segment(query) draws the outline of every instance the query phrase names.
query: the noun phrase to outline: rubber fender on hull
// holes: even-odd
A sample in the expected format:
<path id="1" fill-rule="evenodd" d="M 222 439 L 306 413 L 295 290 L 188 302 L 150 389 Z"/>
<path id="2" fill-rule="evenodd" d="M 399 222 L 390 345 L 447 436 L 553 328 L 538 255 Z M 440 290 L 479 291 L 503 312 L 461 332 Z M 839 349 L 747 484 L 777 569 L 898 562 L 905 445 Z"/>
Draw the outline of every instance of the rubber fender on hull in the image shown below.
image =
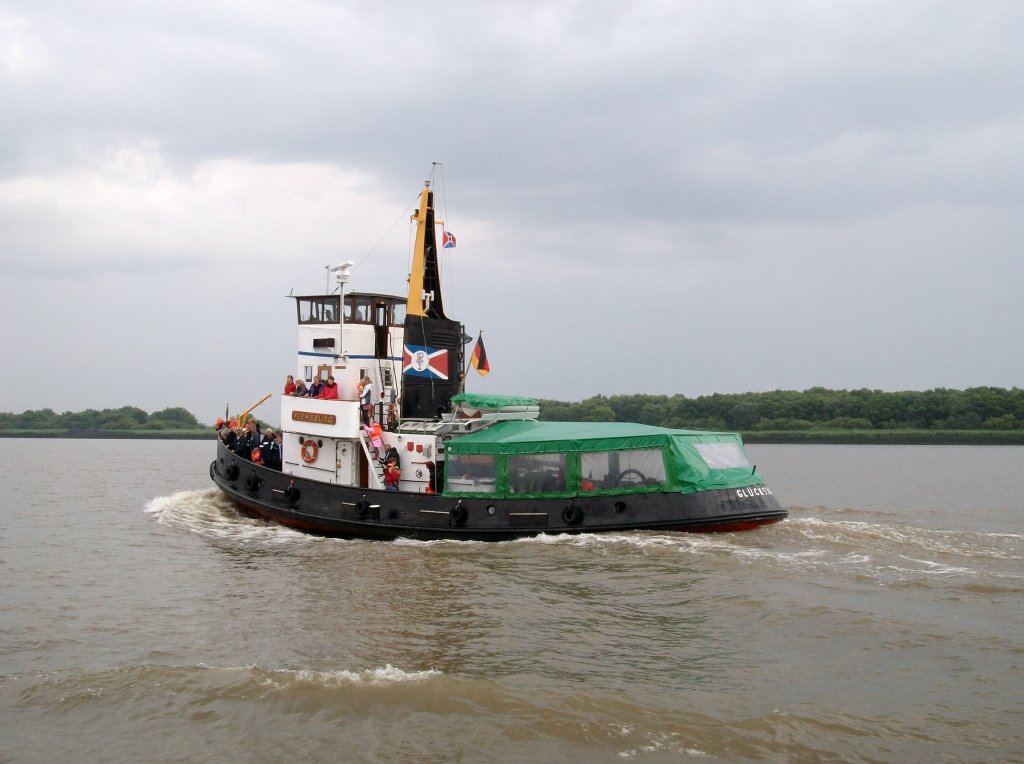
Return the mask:
<path id="1" fill-rule="evenodd" d="M 468 512 L 466 508 L 460 504 L 449 511 L 450 523 L 454 526 L 462 526 L 468 521 Z"/>
<path id="2" fill-rule="evenodd" d="M 258 491 L 262 482 L 255 473 L 246 477 L 244 484 L 245 489 L 250 492 L 254 492 Z"/>
<path id="3" fill-rule="evenodd" d="M 369 515 L 370 509 L 370 505 L 368 501 L 362 498 L 355 506 L 357 516 L 361 519 L 365 519 Z"/>
<path id="4" fill-rule="evenodd" d="M 569 525 L 577 525 L 583 520 L 583 514 L 579 507 L 570 505 L 564 508 L 562 512 L 562 518 L 565 523 Z"/>
<path id="5" fill-rule="evenodd" d="M 233 482 L 239 477 L 240 471 L 238 465 L 234 463 L 230 463 L 224 470 L 223 474 L 226 480 Z"/>
<path id="6" fill-rule="evenodd" d="M 300 489 L 293 484 L 289 484 L 283 492 L 284 498 L 289 502 L 293 504 L 298 501 L 301 495 Z"/>

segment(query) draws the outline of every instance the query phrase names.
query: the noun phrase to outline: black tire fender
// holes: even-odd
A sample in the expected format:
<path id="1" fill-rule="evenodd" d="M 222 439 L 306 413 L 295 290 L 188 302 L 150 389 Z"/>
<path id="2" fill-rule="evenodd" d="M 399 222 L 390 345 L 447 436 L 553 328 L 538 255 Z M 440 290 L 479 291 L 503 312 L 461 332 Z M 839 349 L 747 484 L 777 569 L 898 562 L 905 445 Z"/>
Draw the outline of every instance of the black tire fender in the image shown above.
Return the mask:
<path id="1" fill-rule="evenodd" d="M 580 508 L 572 505 L 568 505 L 562 511 L 562 520 L 568 525 L 578 525 L 583 520 L 583 514 Z"/>

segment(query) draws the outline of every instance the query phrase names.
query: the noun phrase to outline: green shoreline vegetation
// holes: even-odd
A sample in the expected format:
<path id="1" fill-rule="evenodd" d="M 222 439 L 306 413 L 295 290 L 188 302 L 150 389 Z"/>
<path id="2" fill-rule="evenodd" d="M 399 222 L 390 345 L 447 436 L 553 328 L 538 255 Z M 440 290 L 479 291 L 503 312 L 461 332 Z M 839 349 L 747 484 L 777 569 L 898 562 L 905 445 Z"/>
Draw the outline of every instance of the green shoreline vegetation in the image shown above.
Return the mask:
<path id="1" fill-rule="evenodd" d="M 739 432 L 748 443 L 880 444 L 931 444 L 1024 445 L 1024 389 L 985 387 L 957 390 L 941 388 L 927 391 L 831 390 L 819 387 L 801 391 L 774 391 L 758 393 L 720 394 L 691 398 L 681 395 L 599 395 L 576 403 L 541 399 L 541 419 L 551 421 L 635 422 L 673 428 Z M 201 424 L 183 407 L 168 408 L 150 414 L 137 407 L 57 413 L 50 409 L 0 414 L 0 437 L 211 439 L 214 435 L 213 427 Z"/>
<path id="2" fill-rule="evenodd" d="M 31 410 L 18 414 L 0 412 L 0 437 L 70 438 L 213 439 L 215 432 L 212 427 L 199 423 L 191 412 L 181 407 L 166 408 L 151 414 L 137 407 L 127 406 L 116 409 L 89 410 L 57 414 L 51 409 Z"/>

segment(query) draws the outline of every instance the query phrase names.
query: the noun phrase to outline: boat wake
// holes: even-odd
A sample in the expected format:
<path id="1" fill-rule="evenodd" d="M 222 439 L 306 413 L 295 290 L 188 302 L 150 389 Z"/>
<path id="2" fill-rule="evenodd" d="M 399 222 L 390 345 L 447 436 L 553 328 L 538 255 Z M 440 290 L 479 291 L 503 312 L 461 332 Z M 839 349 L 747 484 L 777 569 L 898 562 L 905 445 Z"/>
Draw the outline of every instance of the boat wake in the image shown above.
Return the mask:
<path id="1" fill-rule="evenodd" d="M 876 523 L 865 521 L 826 519 L 819 517 L 796 518 L 791 523 L 794 530 L 809 541 L 819 542 L 839 548 L 871 549 L 890 553 L 936 555 L 950 558 L 975 559 L 1024 560 L 1021 544 L 1024 540 L 1024 535 L 1016 534 L 923 528 L 897 523 Z"/>
<path id="2" fill-rule="evenodd" d="M 181 491 L 168 496 L 153 498 L 145 507 L 145 511 L 155 517 L 160 524 L 174 528 L 190 531 L 206 538 L 219 539 L 229 539 L 274 545 L 316 542 L 319 538 L 291 530 L 285 527 L 250 518 L 240 514 L 234 504 L 217 488 L 203 490 Z"/>
<path id="3" fill-rule="evenodd" d="M 107 713 L 139 708 L 141 699 L 148 697 L 154 715 L 162 719 L 166 709 L 159 708 L 172 697 L 182 699 L 180 711 L 194 716 L 196 709 L 221 706 L 226 702 L 257 702 L 272 698 L 287 698 L 290 704 L 309 704 L 311 712 L 320 711 L 324 700 L 337 704 L 340 715 L 371 700 L 384 705 L 407 693 L 399 688 L 421 685 L 442 676 L 438 670 L 405 671 L 390 664 L 360 671 L 346 670 L 276 669 L 254 666 L 217 667 L 200 664 L 193 666 L 172 666 L 147 664 L 100 671 L 67 670 L 46 674 L 36 672 L 0 677 L 0 684 L 17 691 L 16 706 L 56 706 L 64 711 L 102 708 Z"/>
<path id="4" fill-rule="evenodd" d="M 711 555 L 726 555 L 736 560 L 814 575 L 835 575 L 896 588 L 911 586 L 953 588 L 975 593 L 1024 592 L 1024 576 L 1020 572 L 1020 563 L 1024 558 L 1024 535 L 1018 534 L 930 528 L 910 525 L 887 515 L 856 511 L 822 514 L 816 509 L 791 508 L 791 517 L 783 523 L 748 534 L 724 534 L 699 537 L 689 540 L 692 550 Z"/>
<path id="5" fill-rule="evenodd" d="M 167 744 L 167 718 L 183 719 L 191 736 L 223 757 L 257 761 L 325 759 L 324 750 L 345 750 L 351 759 L 416 761 L 483 760 L 500 762 L 563 759 L 595 761 L 818 760 L 825 739 L 837 752 L 855 744 L 860 751 L 889 720 L 880 715 L 858 715 L 822 707 L 812 715 L 792 714 L 768 707 L 758 714 L 737 715 L 684 708 L 668 708 L 657 700 L 562 686 L 539 692 L 532 683 L 518 685 L 486 677 L 453 676 L 434 670 L 407 671 L 388 665 L 362 670 L 279 669 L 248 666 L 197 666 L 140 665 L 101 671 L 67 670 L 44 674 L 35 671 L 0 677 L 0 708 L 21 715 L 35 715 L 76 730 L 102 723 L 107 734 L 83 753 L 81 737 L 56 736 L 33 743 L 52 757 L 104 760 L 180 760 L 159 754 Z M 912 732 L 888 734 L 872 761 L 897 748 L 905 757 L 921 744 Z M 956 720 L 939 719 L 935 723 L 953 725 Z M 955 734 L 965 735 L 962 723 Z M 103 757 L 89 756 L 102 749 Z"/>
<path id="6" fill-rule="evenodd" d="M 236 735 L 225 723 L 225 718 L 262 714 L 265 721 L 257 735 L 279 750 L 286 740 L 296 754 L 307 753 L 304 741 L 322 738 L 355 748 L 378 736 L 414 751 L 437 743 L 450 751 L 452 718 L 463 724 L 461 745 L 494 761 L 537 760 L 553 739 L 565 745 L 604 754 L 603 760 L 644 758 L 655 752 L 707 758 L 708 754 L 693 747 L 693 739 L 714 719 L 667 712 L 660 708 L 618 697 L 580 695 L 575 688 L 542 695 L 482 677 L 450 676 L 436 670 L 406 671 L 390 665 L 359 671 L 345 670 L 276 669 L 249 666 L 213 667 L 201 664 L 193 666 L 140 665 L 101 671 L 68 670 L 43 675 L 37 672 L 1 677 L 0 702 L 22 713 L 49 711 L 82 725 L 103 717 L 119 732 L 104 751 L 125 759 L 141 733 L 165 722 L 169 713 L 188 720 L 194 734 Z M 284 735 L 292 719 L 301 719 L 306 736 Z M 508 746 L 519 746 L 521 755 L 509 756 Z M 473 719 L 466 718 L 466 708 L 473 708 Z"/>
<path id="7" fill-rule="evenodd" d="M 899 522 L 894 516 L 855 511 L 824 511 L 819 508 L 792 508 L 789 520 L 750 531 L 706 534 L 696 533 L 631 531 L 595 534 L 550 534 L 497 543 L 447 540 L 423 541 L 400 539 L 390 542 L 354 541 L 313 536 L 242 515 L 218 489 L 180 492 L 151 500 L 145 509 L 163 525 L 188 531 L 206 538 L 267 546 L 322 544 L 383 544 L 437 551 L 478 549 L 495 551 L 527 547 L 539 552 L 552 547 L 577 549 L 582 554 L 625 559 L 636 554 L 650 561 L 678 560 L 682 555 L 687 563 L 701 566 L 750 565 L 767 572 L 839 575 L 896 587 L 950 585 L 981 594 L 1024 592 L 1024 578 L 1019 569 L 1024 557 L 1024 534 L 922 528 Z"/>
<path id="8" fill-rule="evenodd" d="M 1024 558 L 1024 534 L 924 528 L 902 523 L 890 516 L 878 517 L 876 513 L 843 512 L 839 518 L 820 514 L 818 510 L 791 508 L 791 517 L 783 522 L 751 531 L 712 534 L 629 532 L 624 533 L 542 536 L 510 543 L 567 546 L 602 555 L 642 554 L 646 559 L 681 555 L 696 566 L 750 565 L 765 573 L 840 576 L 894 587 L 917 586 L 950 586 L 977 594 L 1024 593 L 1024 578 L 1019 569 Z"/>

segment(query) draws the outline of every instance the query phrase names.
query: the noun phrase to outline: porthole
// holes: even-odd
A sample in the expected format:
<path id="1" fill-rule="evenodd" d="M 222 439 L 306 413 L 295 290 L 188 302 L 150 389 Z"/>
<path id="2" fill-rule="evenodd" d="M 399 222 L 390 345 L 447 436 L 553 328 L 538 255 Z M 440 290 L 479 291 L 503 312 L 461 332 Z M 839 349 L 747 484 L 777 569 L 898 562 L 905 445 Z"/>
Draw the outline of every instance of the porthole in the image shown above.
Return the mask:
<path id="1" fill-rule="evenodd" d="M 490 516 L 494 516 L 496 513 L 496 507 L 493 505 L 488 505 L 486 508 L 486 513 Z"/>
<path id="2" fill-rule="evenodd" d="M 621 501 L 616 501 L 614 505 L 614 510 L 618 513 L 623 513 L 627 508 L 625 503 Z"/>

